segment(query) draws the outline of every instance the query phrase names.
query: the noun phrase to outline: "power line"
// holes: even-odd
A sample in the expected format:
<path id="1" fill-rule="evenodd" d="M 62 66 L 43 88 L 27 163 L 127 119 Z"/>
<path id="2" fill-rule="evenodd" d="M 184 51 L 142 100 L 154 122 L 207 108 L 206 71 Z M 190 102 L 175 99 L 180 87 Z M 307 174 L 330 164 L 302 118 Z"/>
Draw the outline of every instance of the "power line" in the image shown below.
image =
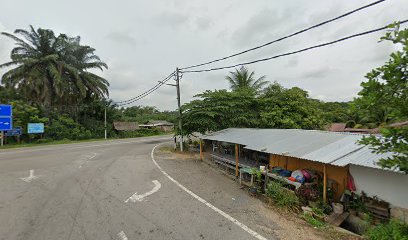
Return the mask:
<path id="1" fill-rule="evenodd" d="M 114 103 L 120 106 L 122 106 L 130 104 L 140 100 L 149 95 L 155 91 L 163 85 L 174 76 L 174 72 L 172 73 L 153 87 L 152 88 L 137 96 L 131 99 L 125 101 Z M 119 104 L 116 103 L 121 103 Z"/>
<path id="2" fill-rule="evenodd" d="M 173 72 L 165 78 L 153 87 L 152 88 L 137 96 L 127 100 L 115 102 L 113 103 L 118 104 L 123 104 L 127 102 L 133 101 L 135 99 L 139 98 L 139 97 L 147 92 L 152 91 L 150 90 L 157 88 L 155 87 L 163 85 L 161 83 L 161 82 L 166 81 L 174 75 L 174 72 Z"/>
<path id="3" fill-rule="evenodd" d="M 363 32 L 345 37 L 329 42 L 324 43 L 305 48 L 295 51 L 287 53 L 281 54 L 266 58 L 256 60 L 237 64 L 228 66 L 212 68 L 208 69 L 183 71 L 183 73 L 193 73 L 206 72 L 225 69 L 239 67 L 239 66 L 248 65 L 252 64 L 282 57 L 292 55 L 310 50 L 330 45 L 350 39 L 362 36 L 380 31 L 389 28 L 389 25 L 386 26 L 368 31 Z M 400 21 L 399 24 L 403 24 L 408 22 L 408 20 L 403 20 L 405 21 Z"/>
<path id="4" fill-rule="evenodd" d="M 380 0 L 375 2 L 374 2 L 356 9 L 343 14 L 339 16 L 325 21 L 312 26 L 301 30 L 291 34 L 277 39 L 259 46 L 254 47 L 234 54 L 221 58 L 220 58 L 207 62 L 186 67 L 182 68 L 180 68 L 180 70 L 184 70 L 201 66 L 207 65 L 213 63 L 231 58 L 237 56 L 241 55 L 245 53 L 259 49 L 288 38 L 292 37 L 310 30 L 324 25 L 342 18 L 362 10 L 386 1 L 387 0 Z"/>
<path id="5" fill-rule="evenodd" d="M 144 97 L 145 97 L 145 94 L 147 94 L 146 96 L 152 92 L 150 91 L 154 91 L 156 90 L 160 87 L 171 78 L 174 74 L 174 72 L 173 72 L 157 84 L 151 88 L 139 95 L 130 99 L 122 101 L 114 102 L 114 104 L 118 104 L 118 106 L 126 105 L 134 102 L 139 100 Z"/>

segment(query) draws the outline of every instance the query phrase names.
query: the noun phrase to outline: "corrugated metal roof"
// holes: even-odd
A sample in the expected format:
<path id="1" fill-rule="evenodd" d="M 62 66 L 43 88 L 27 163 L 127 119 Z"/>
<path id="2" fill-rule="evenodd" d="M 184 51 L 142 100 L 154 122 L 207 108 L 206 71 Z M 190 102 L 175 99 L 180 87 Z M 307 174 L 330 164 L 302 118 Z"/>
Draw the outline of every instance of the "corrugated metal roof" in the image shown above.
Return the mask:
<path id="1" fill-rule="evenodd" d="M 119 131 L 133 131 L 139 129 L 139 126 L 137 122 L 113 122 L 114 129 L 118 130 Z"/>
<path id="2" fill-rule="evenodd" d="M 340 166 L 344 166 L 349 164 L 373 168 L 382 169 L 382 167 L 377 164 L 380 159 L 390 157 L 394 154 L 392 153 L 376 154 L 372 153 L 372 151 L 369 147 L 365 146 L 364 147 L 343 157 L 342 158 L 337 160 L 335 163 Z"/>
<path id="3" fill-rule="evenodd" d="M 392 154 L 375 154 L 367 147 L 359 144 L 356 142 L 366 135 L 362 134 L 343 133 L 313 130 L 289 129 L 260 129 L 238 128 L 230 128 L 221 131 L 206 135 L 201 138 L 205 139 L 233 143 L 237 143 L 246 146 L 243 148 L 268 153 L 283 155 L 340 166 L 344 166 L 351 164 L 369 167 L 380 168 L 375 162 L 382 158 L 390 156 Z"/>

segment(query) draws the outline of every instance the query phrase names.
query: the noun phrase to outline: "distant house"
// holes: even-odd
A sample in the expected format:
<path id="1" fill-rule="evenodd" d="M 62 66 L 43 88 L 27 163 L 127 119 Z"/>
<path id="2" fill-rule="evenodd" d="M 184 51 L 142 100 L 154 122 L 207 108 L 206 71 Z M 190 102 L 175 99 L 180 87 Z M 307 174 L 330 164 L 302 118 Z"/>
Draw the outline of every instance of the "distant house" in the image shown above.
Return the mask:
<path id="1" fill-rule="evenodd" d="M 264 129 L 230 128 L 202 136 L 204 144 L 202 155 L 220 164 L 226 168 L 230 167 L 230 171 L 238 177 L 241 169 L 264 166 L 270 169 L 277 167 L 291 171 L 303 169 L 310 169 L 317 172 L 321 176 L 324 185 L 333 190 L 334 201 L 339 201 L 342 195 L 348 187 L 349 181 L 353 176 L 357 194 L 363 192 L 368 195 L 388 202 L 391 209 L 391 216 L 397 217 L 408 222 L 408 192 L 407 188 L 408 182 L 408 175 L 396 170 L 383 169 L 377 164 L 380 159 L 389 157 L 393 153 L 375 154 L 366 146 L 357 143 L 367 134 L 294 129 Z M 300 183 L 287 181 L 298 189 Z M 327 195 L 324 189 L 323 198 Z"/>
<path id="2" fill-rule="evenodd" d="M 118 131 L 134 131 L 140 128 L 137 122 L 113 122 L 114 129 Z"/>
<path id="3" fill-rule="evenodd" d="M 378 133 L 378 129 L 368 129 L 352 128 L 348 128 L 346 127 L 346 123 L 333 123 L 329 128 L 328 130 L 332 132 L 344 132 L 368 134 L 373 133 Z"/>
<path id="4" fill-rule="evenodd" d="M 345 123 L 333 123 L 328 129 L 329 131 L 334 132 L 344 132 L 357 133 L 375 134 L 379 133 L 379 128 L 368 129 L 358 128 L 347 128 Z M 405 122 L 400 122 L 391 124 L 386 127 L 392 127 L 397 128 L 401 127 L 408 126 L 408 121 L 403 121 Z"/>
<path id="5" fill-rule="evenodd" d="M 174 124 L 166 121 L 152 120 L 147 123 L 148 124 L 143 124 L 139 125 L 141 129 L 142 128 L 154 129 L 153 128 L 159 129 L 162 131 L 168 132 L 173 131 L 174 127 Z"/>

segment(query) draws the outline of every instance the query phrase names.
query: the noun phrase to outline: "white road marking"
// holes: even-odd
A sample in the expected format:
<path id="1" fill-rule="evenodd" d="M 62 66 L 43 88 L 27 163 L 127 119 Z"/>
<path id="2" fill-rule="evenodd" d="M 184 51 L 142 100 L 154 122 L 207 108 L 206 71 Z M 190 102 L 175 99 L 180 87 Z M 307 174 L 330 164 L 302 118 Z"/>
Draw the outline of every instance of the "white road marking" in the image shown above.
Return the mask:
<path id="1" fill-rule="evenodd" d="M 117 234 L 117 235 L 120 239 L 121 240 L 128 240 L 128 239 L 125 233 L 123 232 L 125 231 L 122 231 Z"/>
<path id="2" fill-rule="evenodd" d="M 95 152 L 90 153 L 92 154 L 91 156 L 87 155 L 84 155 L 78 160 L 79 164 L 78 168 L 82 168 L 83 165 L 87 163 L 87 160 L 90 160 L 96 157 L 97 155 L 97 153 Z"/>
<path id="3" fill-rule="evenodd" d="M 34 176 L 34 171 L 32 168 L 29 172 L 29 176 L 25 178 L 22 178 L 20 179 L 28 183 L 32 181 L 33 180 L 37 179 L 38 177 L 39 176 Z"/>
<path id="4" fill-rule="evenodd" d="M 93 155 L 89 157 L 88 156 L 88 160 L 95 158 L 97 155 L 97 153 L 93 153 Z"/>
<path id="5" fill-rule="evenodd" d="M 173 178 L 158 165 L 154 158 L 154 152 L 156 148 L 157 147 L 161 145 L 162 144 L 159 144 L 154 147 L 151 152 L 151 158 L 153 162 L 162 173 L 174 183 L 183 190 L 196 199 L 207 206 L 208 207 L 235 224 L 242 229 L 248 233 L 252 236 L 259 240 L 266 240 L 268 239 L 264 237 L 258 233 L 248 227 L 231 216 L 213 205 L 194 193 L 185 187 L 176 180 Z"/>
<path id="6" fill-rule="evenodd" d="M 155 180 L 152 181 L 155 185 L 153 189 L 143 194 L 139 195 L 138 196 L 137 192 L 130 197 L 126 200 L 125 201 L 126 204 L 129 201 L 135 202 L 138 201 L 140 202 L 143 201 L 144 198 L 150 195 L 151 195 L 156 192 L 161 188 L 161 185 L 159 181 Z"/>

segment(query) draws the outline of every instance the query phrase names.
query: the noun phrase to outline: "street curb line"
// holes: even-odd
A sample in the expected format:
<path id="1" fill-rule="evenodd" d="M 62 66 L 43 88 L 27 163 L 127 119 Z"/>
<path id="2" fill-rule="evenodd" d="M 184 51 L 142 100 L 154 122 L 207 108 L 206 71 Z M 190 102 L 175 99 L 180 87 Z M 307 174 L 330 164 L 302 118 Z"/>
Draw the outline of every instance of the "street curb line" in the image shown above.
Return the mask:
<path id="1" fill-rule="evenodd" d="M 151 158 L 153 162 L 160 171 L 168 178 L 179 187 L 193 197 L 208 207 L 221 215 L 238 226 L 239 227 L 248 233 L 252 236 L 259 240 L 266 240 L 268 239 L 264 237 L 258 233 L 248 227 L 231 216 L 213 205 L 194 193 L 185 187 L 176 180 L 173 178 L 158 165 L 154 158 L 154 152 L 156 148 L 163 144 L 158 144 L 152 149 L 151 154 Z"/>

